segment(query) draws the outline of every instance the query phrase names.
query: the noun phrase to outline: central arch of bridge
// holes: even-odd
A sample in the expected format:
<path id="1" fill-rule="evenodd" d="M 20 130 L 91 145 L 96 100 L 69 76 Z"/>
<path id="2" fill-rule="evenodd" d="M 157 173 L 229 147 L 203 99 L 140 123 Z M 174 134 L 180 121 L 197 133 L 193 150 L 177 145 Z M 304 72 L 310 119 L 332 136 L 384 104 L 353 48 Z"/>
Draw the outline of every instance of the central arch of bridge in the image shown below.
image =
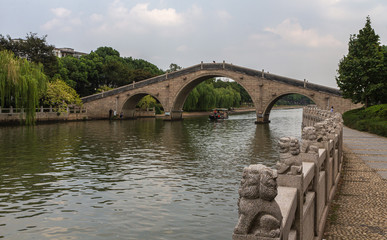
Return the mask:
<path id="1" fill-rule="evenodd" d="M 239 84 L 245 89 L 252 99 L 254 101 L 253 97 L 255 96 L 251 94 L 250 94 L 249 90 L 246 85 L 245 87 L 243 82 L 238 81 L 237 79 L 233 79 L 233 76 L 223 72 L 214 72 L 210 73 L 206 73 L 200 74 L 187 82 L 186 84 L 182 85 L 178 92 L 177 91 L 176 97 L 172 100 L 173 102 L 171 112 L 175 114 L 172 114 L 172 120 L 177 120 L 182 118 L 183 107 L 186 100 L 191 91 L 198 85 L 204 81 L 211 78 L 215 78 L 222 77 L 231 79 L 235 81 Z"/>

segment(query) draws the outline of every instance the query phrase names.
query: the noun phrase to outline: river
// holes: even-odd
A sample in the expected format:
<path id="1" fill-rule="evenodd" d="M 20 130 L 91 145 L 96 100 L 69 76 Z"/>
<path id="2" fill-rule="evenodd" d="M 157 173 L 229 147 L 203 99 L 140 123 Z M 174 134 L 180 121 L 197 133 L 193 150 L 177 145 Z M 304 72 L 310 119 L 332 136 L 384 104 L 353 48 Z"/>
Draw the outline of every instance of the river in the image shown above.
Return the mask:
<path id="1" fill-rule="evenodd" d="M 231 239 L 232 233 L 238 219 L 237 205 L 239 184 L 243 168 L 250 164 L 263 163 L 272 167 L 278 159 L 277 139 L 284 136 L 300 137 L 301 131 L 302 109 L 289 109 L 287 110 L 273 110 L 270 116 L 271 124 L 255 125 L 255 113 L 233 115 L 227 120 L 216 122 L 208 121 L 207 117 L 190 118 L 176 122 L 168 122 L 158 119 L 145 119 L 117 121 L 93 121 L 38 125 L 34 127 L 0 127 L 0 238 L 9 239 L 83 239 Z"/>

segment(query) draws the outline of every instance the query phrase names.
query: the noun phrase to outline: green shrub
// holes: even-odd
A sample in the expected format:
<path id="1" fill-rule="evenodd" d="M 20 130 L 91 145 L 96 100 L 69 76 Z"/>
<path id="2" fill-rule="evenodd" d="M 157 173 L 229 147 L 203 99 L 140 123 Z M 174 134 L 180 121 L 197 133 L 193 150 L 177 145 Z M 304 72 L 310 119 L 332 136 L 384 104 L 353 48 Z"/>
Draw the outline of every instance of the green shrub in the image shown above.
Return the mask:
<path id="1" fill-rule="evenodd" d="M 361 108 L 348 111 L 343 114 L 343 119 L 345 125 L 351 128 L 357 129 L 357 130 L 370 132 L 378 135 L 387 137 L 387 104 L 378 105 L 372 106 L 366 109 L 365 108 Z"/>

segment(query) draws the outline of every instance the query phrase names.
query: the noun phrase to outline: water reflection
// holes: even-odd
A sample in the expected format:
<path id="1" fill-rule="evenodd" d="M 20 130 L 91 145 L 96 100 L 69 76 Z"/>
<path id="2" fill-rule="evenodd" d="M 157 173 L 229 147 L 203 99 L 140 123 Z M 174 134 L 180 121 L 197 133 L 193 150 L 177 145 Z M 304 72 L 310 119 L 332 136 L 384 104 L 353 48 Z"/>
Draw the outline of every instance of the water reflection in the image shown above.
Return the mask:
<path id="1" fill-rule="evenodd" d="M 40 125 L 33 128 L 18 127 L 0 128 L 0 238 L 13 239 L 202 239 L 229 239 L 237 219 L 237 191 L 242 169 L 246 165 L 262 162 L 271 166 L 278 156 L 276 142 L 277 138 L 288 135 L 299 137 L 301 122 L 301 110 L 271 111 L 271 125 L 255 125 L 255 113 L 231 116 L 229 120 L 218 122 L 210 122 L 205 118 L 195 118 L 177 122 L 168 122 L 152 119 L 145 119 L 133 121 L 117 121 L 75 122 L 63 124 Z"/>

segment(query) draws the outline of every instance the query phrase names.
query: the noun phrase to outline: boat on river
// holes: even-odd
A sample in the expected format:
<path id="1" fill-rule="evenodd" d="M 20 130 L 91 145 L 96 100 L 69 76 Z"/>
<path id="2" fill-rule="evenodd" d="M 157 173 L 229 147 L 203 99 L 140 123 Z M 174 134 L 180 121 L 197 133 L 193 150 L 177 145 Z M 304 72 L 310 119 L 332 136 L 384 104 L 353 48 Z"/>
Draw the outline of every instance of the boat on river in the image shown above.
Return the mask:
<path id="1" fill-rule="evenodd" d="M 212 109 L 212 113 L 209 115 L 209 119 L 212 120 L 221 120 L 228 119 L 228 109 L 224 108 L 214 108 L 216 109 Z"/>

